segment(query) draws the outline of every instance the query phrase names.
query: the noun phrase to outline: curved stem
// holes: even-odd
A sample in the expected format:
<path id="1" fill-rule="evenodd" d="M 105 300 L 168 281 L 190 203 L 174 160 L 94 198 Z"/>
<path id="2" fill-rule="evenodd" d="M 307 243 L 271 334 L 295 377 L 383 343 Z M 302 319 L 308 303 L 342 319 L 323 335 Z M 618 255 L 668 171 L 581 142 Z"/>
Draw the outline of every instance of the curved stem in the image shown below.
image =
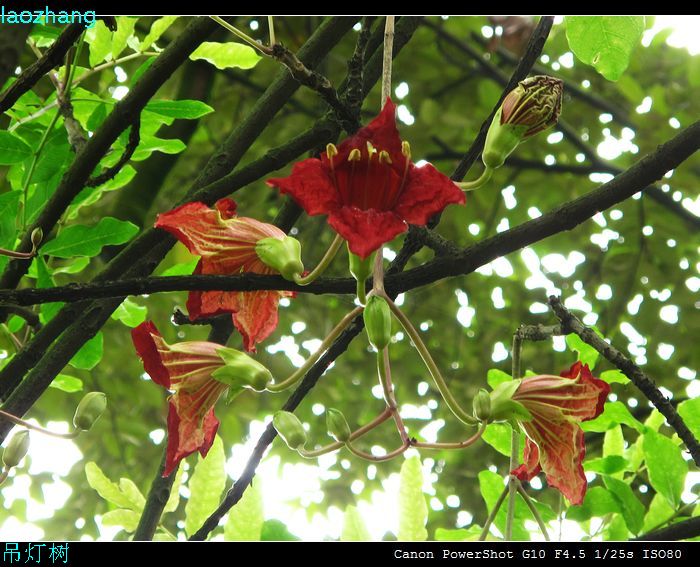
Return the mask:
<path id="1" fill-rule="evenodd" d="M 449 389 L 437 366 L 420 336 L 410 321 L 396 305 L 386 293 L 379 294 L 386 300 L 392 311 L 403 327 L 411 339 L 416 349 L 419 353 L 434 381 L 441 395 L 449 408 L 457 418 L 467 425 L 474 425 L 475 423 L 473 416 L 466 412 L 460 405 Z"/>
<path id="2" fill-rule="evenodd" d="M 520 439 L 520 435 L 517 429 L 513 426 L 511 438 L 511 450 L 509 466 L 509 496 L 505 538 L 507 542 L 512 540 L 512 527 L 514 519 L 516 493 L 519 483 L 518 479 L 512 475 L 512 471 L 516 469 L 518 465 Z M 521 355 L 522 339 L 516 331 L 513 338 L 511 355 L 512 361 L 512 376 L 513 380 L 519 380 L 521 375 Z"/>
<path id="3" fill-rule="evenodd" d="M 518 491 L 524 499 L 534 518 L 538 524 L 543 536 L 546 541 L 551 541 L 546 527 L 541 517 L 532 500 L 525 490 L 523 486 L 517 481 L 517 489 Z"/>
<path id="4" fill-rule="evenodd" d="M 361 281 L 357 280 L 356 285 L 356 293 L 358 301 L 363 305 L 365 305 L 367 301 L 367 297 L 365 289 L 365 281 Z"/>
<path id="5" fill-rule="evenodd" d="M 54 437 L 66 439 L 72 439 L 77 437 L 81 432 L 80 430 L 76 430 L 66 433 L 59 433 L 51 431 L 30 423 L 24 420 L 2 410 L 0 410 L 0 417 L 17 425 Z"/>
<path id="6" fill-rule="evenodd" d="M 456 182 L 457 186 L 466 192 L 475 190 L 479 188 L 488 182 L 491 178 L 493 173 L 493 169 L 486 167 L 483 172 L 481 176 L 475 180 L 466 182 Z"/>
<path id="7" fill-rule="evenodd" d="M 509 491 L 509 484 L 504 487 L 504 489 L 496 502 L 485 523 L 481 533 L 477 541 L 485 541 L 489 531 L 491 525 L 495 519 L 498 512 L 505 498 Z"/>
<path id="8" fill-rule="evenodd" d="M 262 45 L 254 39 L 243 32 L 234 26 L 233 26 L 218 16 L 210 16 L 210 18 L 229 31 L 247 43 L 252 47 L 258 50 L 266 56 L 272 55 L 270 49 Z"/>
<path id="9" fill-rule="evenodd" d="M 391 85 L 393 54 L 393 46 L 395 31 L 395 16 L 386 15 L 383 49 L 383 62 L 382 85 L 380 108 L 383 108 L 387 98 L 391 96 Z"/>
<path id="10" fill-rule="evenodd" d="M 388 347 L 385 347 L 381 353 L 377 353 L 377 366 L 380 383 L 382 387 L 386 404 L 393 417 L 400 435 L 403 444 L 409 443 L 409 438 L 404 424 L 399 412 L 397 403 L 391 378 L 391 368 Z"/>
<path id="11" fill-rule="evenodd" d="M 372 290 L 376 293 L 384 293 L 384 282 L 383 245 L 376 252 L 373 268 L 373 286 Z"/>
<path id="12" fill-rule="evenodd" d="M 350 441 L 360 438 L 390 418 L 392 414 L 388 407 L 385 410 L 370 422 L 351 433 L 350 437 Z M 315 458 L 322 455 L 342 448 L 345 444 L 342 442 L 335 442 L 314 450 L 308 451 L 303 449 L 298 451 L 301 456 L 305 458 Z"/>
<path id="13" fill-rule="evenodd" d="M 273 392 L 279 392 L 293 385 L 301 379 L 320 357 L 351 322 L 358 315 L 362 312 L 363 307 L 356 307 L 343 318 L 323 341 L 319 348 L 301 366 L 286 379 L 278 383 L 270 383 L 265 386 L 267 390 Z"/>
<path id="14" fill-rule="evenodd" d="M 312 272 L 305 276 L 299 276 L 295 275 L 294 280 L 298 285 L 308 285 L 318 278 L 328 267 L 338 252 L 344 241 L 343 237 L 339 235 L 336 235 L 333 241 L 324 255 Z"/>
<path id="15" fill-rule="evenodd" d="M 269 37 L 270 45 L 272 46 L 276 44 L 276 40 L 274 24 L 274 17 L 270 15 L 268 16 L 267 17 L 268 21 Z"/>
<path id="16" fill-rule="evenodd" d="M 461 442 L 447 443 L 435 443 L 413 442 L 412 441 L 411 446 L 416 448 L 435 449 L 460 449 L 468 447 L 480 439 L 485 431 L 487 424 L 483 423 L 475 434 L 469 438 Z"/>
<path id="17" fill-rule="evenodd" d="M 381 462 L 390 460 L 400 455 L 410 448 L 410 444 L 404 443 L 396 449 L 382 456 L 376 456 L 361 450 L 353 446 L 351 442 L 348 442 L 344 444 L 350 452 L 356 456 L 365 460 L 376 462 Z"/>

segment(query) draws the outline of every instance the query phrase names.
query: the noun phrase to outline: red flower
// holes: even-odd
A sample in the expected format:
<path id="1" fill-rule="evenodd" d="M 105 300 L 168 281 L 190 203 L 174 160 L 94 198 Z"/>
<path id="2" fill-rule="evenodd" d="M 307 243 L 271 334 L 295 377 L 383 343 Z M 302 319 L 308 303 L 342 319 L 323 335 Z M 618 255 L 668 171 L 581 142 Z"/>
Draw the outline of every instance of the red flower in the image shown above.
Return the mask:
<path id="1" fill-rule="evenodd" d="M 265 265 L 256 254 L 256 245 L 259 240 L 272 237 L 282 239 L 286 236 L 284 232 L 272 225 L 249 218 L 236 216 L 236 203 L 230 199 L 220 199 L 213 209 L 201 202 L 189 203 L 158 216 L 155 226 L 166 230 L 175 236 L 194 254 L 200 255 L 201 259 L 195 270 L 195 274 L 237 274 L 243 272 L 251 272 L 261 274 L 272 274 L 277 272 Z M 291 292 L 277 291 L 226 292 L 222 291 L 191 291 L 188 297 L 187 305 L 190 315 L 193 319 L 229 312 L 233 314 L 233 322 L 243 336 L 245 349 L 255 352 L 255 344 L 267 338 L 276 328 L 278 321 L 278 304 L 281 297 L 293 296 Z"/>
<path id="2" fill-rule="evenodd" d="M 225 362 L 217 352 L 222 346 L 215 343 L 200 341 L 185 342 L 168 345 L 151 321 L 143 323 L 132 330 L 132 340 L 146 371 L 154 382 L 175 393 L 169 398 L 168 429 L 168 442 L 165 467 L 163 476 L 169 476 L 182 459 L 198 450 L 204 458 L 212 445 L 219 423 L 214 414 L 214 405 L 229 386 L 212 378 L 211 373 L 224 366 Z"/>
<path id="3" fill-rule="evenodd" d="M 282 193 L 289 194 L 310 215 L 327 214 L 330 226 L 347 241 L 351 251 L 364 259 L 382 245 L 407 230 L 407 223 L 425 225 L 430 217 L 443 210 L 448 204 L 465 202 L 464 194 L 452 181 L 429 164 L 419 167 L 412 162 L 408 143 L 400 140 L 395 121 L 395 105 L 388 98 L 383 110 L 372 122 L 336 147 L 330 143 L 321 159 L 312 158 L 296 163 L 289 177 L 269 179 L 267 184 L 280 188 Z"/>
<path id="4" fill-rule="evenodd" d="M 584 434 L 578 423 L 595 418 L 602 413 L 610 387 L 606 382 L 593 377 L 587 365 L 576 362 L 570 369 L 559 376 L 545 375 L 524 378 L 512 398 L 523 405 L 532 415 L 532 421 L 522 421 L 521 425 L 527 436 L 523 465 L 511 472 L 521 480 L 529 480 L 544 470 L 548 484 L 560 490 L 572 504 L 581 505 L 586 491 L 587 484 L 582 464 L 585 454 Z"/>

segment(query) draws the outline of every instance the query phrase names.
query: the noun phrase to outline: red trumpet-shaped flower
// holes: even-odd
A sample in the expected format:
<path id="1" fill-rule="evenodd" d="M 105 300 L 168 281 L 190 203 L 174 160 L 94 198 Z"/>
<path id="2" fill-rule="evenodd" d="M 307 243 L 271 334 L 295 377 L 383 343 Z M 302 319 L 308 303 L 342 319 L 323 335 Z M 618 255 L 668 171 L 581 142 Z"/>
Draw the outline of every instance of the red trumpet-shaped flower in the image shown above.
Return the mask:
<path id="1" fill-rule="evenodd" d="M 411 161 L 410 148 L 407 142 L 402 142 L 397 131 L 395 117 L 395 105 L 388 98 L 383 110 L 372 122 L 336 147 L 330 143 L 320 159 L 312 158 L 296 163 L 289 177 L 269 179 L 267 184 L 280 188 L 282 193 L 289 194 L 310 215 L 327 214 L 330 226 L 347 241 L 351 252 L 365 259 L 382 245 L 407 230 L 408 224 L 425 225 L 430 217 L 441 211 L 449 204 L 465 202 L 464 194 L 452 181 L 429 164 L 419 167 Z"/>
<path id="2" fill-rule="evenodd" d="M 279 273 L 262 262 L 256 252 L 256 244 L 263 239 L 273 238 L 284 239 L 286 234 L 275 226 L 250 218 L 236 216 L 236 203 L 230 199 L 220 199 L 213 209 L 201 202 L 189 203 L 158 216 L 155 226 L 166 230 L 175 236 L 194 254 L 200 255 L 201 259 L 195 270 L 195 274 L 237 274 L 243 272 L 266 274 Z M 267 338 L 277 326 L 279 298 L 294 295 L 285 291 L 253 291 L 249 292 L 191 291 L 188 297 L 187 306 L 192 319 L 228 312 L 232 313 L 235 326 L 242 334 L 246 351 L 255 351 L 255 344 Z"/>
<path id="3" fill-rule="evenodd" d="M 587 365 L 578 362 L 560 376 L 542 375 L 524 378 L 511 399 L 520 403 L 530 412 L 533 420 L 520 422 L 527 436 L 523 464 L 512 472 L 521 480 L 530 480 L 540 472 L 544 472 L 549 485 L 558 489 L 572 504 L 581 505 L 586 491 L 587 484 L 582 464 L 585 454 L 584 434 L 578 423 L 595 418 L 602 413 L 610 387 L 606 382 L 593 377 Z"/>
<path id="4" fill-rule="evenodd" d="M 216 351 L 223 347 L 215 343 L 201 341 L 185 342 L 168 345 L 151 322 L 145 322 L 132 330 L 132 340 L 146 371 L 154 382 L 175 393 L 170 397 L 168 417 L 168 442 L 165 467 L 163 475 L 168 477 L 182 459 L 197 451 L 204 457 L 213 443 L 219 422 L 214 413 L 214 405 L 229 386 L 212 378 L 212 373 L 226 364 Z"/>

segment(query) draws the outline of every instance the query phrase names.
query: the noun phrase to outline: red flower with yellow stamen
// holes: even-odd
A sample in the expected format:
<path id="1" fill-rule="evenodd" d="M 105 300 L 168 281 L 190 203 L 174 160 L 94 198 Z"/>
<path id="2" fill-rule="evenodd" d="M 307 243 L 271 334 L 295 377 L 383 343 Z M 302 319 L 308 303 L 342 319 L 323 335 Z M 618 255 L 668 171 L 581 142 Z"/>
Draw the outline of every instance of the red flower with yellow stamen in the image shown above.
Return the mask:
<path id="1" fill-rule="evenodd" d="M 587 484 L 582 464 L 585 454 L 584 433 L 578 423 L 593 419 L 602 413 L 610 387 L 606 382 L 593 377 L 587 365 L 576 362 L 570 369 L 559 376 L 543 375 L 524 378 L 516 391 L 512 396 L 512 400 L 520 403 L 531 413 L 532 421 L 519 421 L 527 436 L 523 465 L 511 472 L 521 480 L 530 480 L 540 472 L 544 472 L 549 485 L 558 489 L 572 504 L 579 505 L 583 502 Z"/>
<path id="2" fill-rule="evenodd" d="M 289 177 L 269 179 L 267 183 L 290 195 L 310 215 L 327 214 L 330 226 L 347 241 L 351 252 L 365 258 L 385 243 L 407 230 L 408 224 L 425 225 L 432 216 L 440 212 L 449 204 L 465 202 L 464 194 L 452 181 L 429 164 L 419 167 L 412 163 L 409 144 L 401 141 L 396 127 L 395 104 L 388 98 L 383 110 L 372 122 L 336 147 L 330 143 L 320 159 L 312 158 L 296 163 Z"/>
<path id="3" fill-rule="evenodd" d="M 201 259 L 195 270 L 195 274 L 236 274 L 244 272 L 263 274 L 274 274 L 279 273 L 263 263 L 256 253 L 256 244 L 261 240 L 269 238 L 285 239 L 285 233 L 275 226 L 250 218 L 236 216 L 236 203 L 230 199 L 221 199 L 212 208 L 201 202 L 188 203 L 158 216 L 155 226 L 166 230 L 175 236 L 194 254 L 200 255 Z M 243 336 L 245 350 L 255 351 L 255 344 L 267 338 L 276 328 L 278 321 L 278 304 L 280 298 L 293 296 L 293 292 L 275 291 L 230 292 L 224 291 L 191 291 L 188 297 L 187 305 L 191 319 L 228 312 L 232 314 L 234 324 Z"/>
<path id="4" fill-rule="evenodd" d="M 168 345 L 151 321 L 143 323 L 132 330 L 132 340 L 146 371 L 153 381 L 174 393 L 169 400 L 168 425 L 168 442 L 163 476 L 169 476 L 182 459 L 197 451 L 205 457 L 213 442 L 220 422 L 214 415 L 214 406 L 220 397 L 227 389 L 227 385 L 212 378 L 212 373 L 226 364 L 217 351 L 223 347 L 215 343 L 200 341 L 185 342 Z"/>

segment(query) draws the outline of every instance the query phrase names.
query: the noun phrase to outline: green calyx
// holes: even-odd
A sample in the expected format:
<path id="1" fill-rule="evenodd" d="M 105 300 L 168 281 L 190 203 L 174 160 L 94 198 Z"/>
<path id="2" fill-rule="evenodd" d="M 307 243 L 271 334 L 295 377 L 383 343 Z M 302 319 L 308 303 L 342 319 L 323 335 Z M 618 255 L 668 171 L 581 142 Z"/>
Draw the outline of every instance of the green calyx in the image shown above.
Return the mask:
<path id="1" fill-rule="evenodd" d="M 351 431 L 346 419 L 342 413 L 338 409 L 329 408 L 326 413 L 327 430 L 329 435 L 340 442 L 346 443 L 350 439 Z"/>
<path id="2" fill-rule="evenodd" d="M 473 409 L 474 417 L 481 422 L 486 422 L 490 420 L 491 416 L 491 398 L 489 392 L 484 389 L 480 389 L 473 401 Z"/>
<path id="3" fill-rule="evenodd" d="M 501 124 L 502 106 L 495 115 L 488 131 L 482 155 L 482 160 L 486 168 L 495 169 L 503 165 L 506 159 L 515 149 L 525 137 L 529 127 L 523 125 L 505 124 Z"/>
<path id="4" fill-rule="evenodd" d="M 295 450 L 303 449 L 307 439 L 306 432 L 301 422 L 293 413 L 285 411 L 277 411 L 273 417 L 273 425 L 282 438 L 290 449 Z"/>
<path id="5" fill-rule="evenodd" d="M 491 404 L 490 419 L 491 422 L 516 421 L 532 421 L 532 416 L 524 405 L 512 399 L 512 397 L 520 386 L 521 380 L 512 380 L 498 385 L 490 394 L 490 406 Z"/>
<path id="6" fill-rule="evenodd" d="M 9 469 L 17 466 L 28 452 L 29 444 L 30 442 L 29 431 L 25 430 L 21 430 L 14 434 L 5 448 L 2 457 L 2 461 L 5 467 Z"/>
<path id="7" fill-rule="evenodd" d="M 272 376 L 269 370 L 263 365 L 244 353 L 234 349 L 223 347 L 217 350 L 217 352 L 224 362 L 223 366 L 212 372 L 212 377 L 218 381 L 223 383 L 234 389 L 248 388 L 259 392 L 265 390 L 266 385 L 272 381 Z"/>
<path id="8" fill-rule="evenodd" d="M 270 237 L 259 240 L 256 245 L 256 253 L 262 262 L 280 273 L 286 279 L 292 281 L 301 276 L 305 270 L 301 258 L 301 243 L 296 239 L 286 235 L 284 238 Z"/>
<path id="9" fill-rule="evenodd" d="M 107 405 L 106 395 L 101 392 L 90 392 L 83 397 L 76 409 L 73 420 L 74 427 L 80 430 L 85 431 L 89 430 L 104 412 Z"/>
<path id="10" fill-rule="evenodd" d="M 391 330 L 392 316 L 390 307 L 382 297 L 373 295 L 368 300 L 363 313 L 365 327 L 370 344 L 380 351 L 390 344 L 391 336 Z"/>

